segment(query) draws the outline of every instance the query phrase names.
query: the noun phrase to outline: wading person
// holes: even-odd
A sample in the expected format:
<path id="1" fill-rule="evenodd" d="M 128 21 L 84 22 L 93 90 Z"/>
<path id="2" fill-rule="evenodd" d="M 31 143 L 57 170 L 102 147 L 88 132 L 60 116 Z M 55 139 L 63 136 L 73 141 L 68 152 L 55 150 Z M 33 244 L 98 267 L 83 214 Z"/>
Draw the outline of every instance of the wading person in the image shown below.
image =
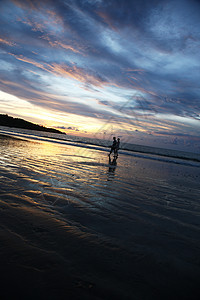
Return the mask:
<path id="1" fill-rule="evenodd" d="M 118 158 L 118 152 L 120 145 L 120 138 L 117 139 L 116 148 L 116 154 Z"/>
<path id="2" fill-rule="evenodd" d="M 113 151 L 115 155 L 116 151 L 117 143 L 116 137 L 113 137 L 113 143 L 111 147 L 111 149 L 109 155 L 110 156 Z"/>

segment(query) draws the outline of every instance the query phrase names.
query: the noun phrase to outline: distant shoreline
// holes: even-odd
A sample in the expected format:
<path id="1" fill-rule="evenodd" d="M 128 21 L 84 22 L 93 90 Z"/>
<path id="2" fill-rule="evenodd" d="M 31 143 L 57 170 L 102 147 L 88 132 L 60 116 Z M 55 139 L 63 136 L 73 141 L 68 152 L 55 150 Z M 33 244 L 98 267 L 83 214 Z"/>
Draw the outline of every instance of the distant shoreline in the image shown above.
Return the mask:
<path id="1" fill-rule="evenodd" d="M 66 134 L 66 133 L 56 129 L 52 128 L 45 127 L 41 125 L 38 125 L 20 118 L 14 118 L 5 114 L 0 114 L 0 126 L 4 126 L 18 128 L 32 130 L 40 131 L 49 132 L 53 133 Z"/>

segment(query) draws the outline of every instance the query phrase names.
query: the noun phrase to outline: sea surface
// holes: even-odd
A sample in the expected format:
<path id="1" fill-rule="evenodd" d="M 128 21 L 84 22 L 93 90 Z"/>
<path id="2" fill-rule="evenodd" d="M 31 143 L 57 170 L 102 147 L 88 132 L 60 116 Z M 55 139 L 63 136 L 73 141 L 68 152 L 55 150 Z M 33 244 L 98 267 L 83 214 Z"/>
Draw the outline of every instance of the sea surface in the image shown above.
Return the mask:
<path id="1" fill-rule="evenodd" d="M 119 152 L 118 160 L 108 158 L 109 148 L 109 141 L 78 139 L 73 137 L 0 127 L 0 235 L 1 291 L 3 299 L 132 299 L 200 299 L 200 164 L 199 155 L 195 154 L 126 144 Z"/>

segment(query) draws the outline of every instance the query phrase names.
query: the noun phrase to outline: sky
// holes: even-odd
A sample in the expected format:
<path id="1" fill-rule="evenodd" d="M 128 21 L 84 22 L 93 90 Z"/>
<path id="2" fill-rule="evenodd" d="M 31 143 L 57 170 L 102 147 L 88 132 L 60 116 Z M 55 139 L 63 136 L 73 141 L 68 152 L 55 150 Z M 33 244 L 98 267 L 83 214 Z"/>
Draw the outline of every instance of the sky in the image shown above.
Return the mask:
<path id="1" fill-rule="evenodd" d="M 22 118 L 35 123 L 60 129 L 68 134 L 108 139 L 115 135 L 125 142 L 195 152 L 200 153 L 200 1 L 196 0 L 82 0 L 45 0 L 41 1 L 31 0 L 0 0 L 0 113 Z"/>

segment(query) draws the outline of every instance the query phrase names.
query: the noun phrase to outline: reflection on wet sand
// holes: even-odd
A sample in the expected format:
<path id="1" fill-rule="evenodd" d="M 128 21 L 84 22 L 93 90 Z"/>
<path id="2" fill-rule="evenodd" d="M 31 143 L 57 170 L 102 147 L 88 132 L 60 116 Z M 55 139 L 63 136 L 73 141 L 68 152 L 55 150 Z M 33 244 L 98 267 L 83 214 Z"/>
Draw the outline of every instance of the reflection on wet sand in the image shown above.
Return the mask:
<path id="1" fill-rule="evenodd" d="M 108 181 L 113 180 L 115 173 L 115 172 L 117 165 L 117 158 L 118 158 L 117 156 L 113 156 L 113 158 L 110 157 L 110 154 L 109 157 L 109 164 L 108 173 L 108 177 L 107 179 Z"/>
<path id="2" fill-rule="evenodd" d="M 103 152 L 90 149 L 82 153 L 74 146 L 60 146 L 42 142 L 31 142 L 9 138 L 1 137 L 0 196 L 0 235 L 1 291 L 2 299 L 95 299 L 131 299 L 173 299 L 194 299 L 199 293 L 200 268 L 198 263 L 200 246 L 199 239 L 199 169 L 122 155 L 118 159 L 110 158 Z"/>

